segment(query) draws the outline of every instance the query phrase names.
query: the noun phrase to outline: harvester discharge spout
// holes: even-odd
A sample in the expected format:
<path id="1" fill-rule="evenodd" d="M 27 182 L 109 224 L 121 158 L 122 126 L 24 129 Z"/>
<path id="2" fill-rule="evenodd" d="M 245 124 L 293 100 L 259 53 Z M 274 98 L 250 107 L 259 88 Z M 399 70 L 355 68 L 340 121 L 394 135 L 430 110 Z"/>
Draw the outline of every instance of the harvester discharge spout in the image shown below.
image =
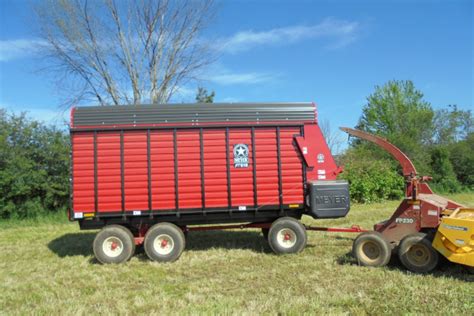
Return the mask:
<path id="1" fill-rule="evenodd" d="M 367 133 L 359 130 L 353 129 L 346 127 L 339 128 L 350 135 L 366 140 L 378 145 L 389 153 L 399 162 L 401 166 L 405 177 L 413 177 L 417 175 L 417 172 L 415 167 L 411 160 L 397 147 L 384 138 Z"/>
<path id="2" fill-rule="evenodd" d="M 432 178 L 424 175 L 422 178 L 417 177 L 417 172 L 415 166 L 405 153 L 404 153 L 397 147 L 384 138 L 363 131 L 344 127 L 339 128 L 348 134 L 371 142 L 377 145 L 386 151 L 397 160 L 402 168 L 402 172 L 406 182 L 406 196 L 416 200 L 418 193 L 432 194 L 432 191 L 426 182 Z"/>

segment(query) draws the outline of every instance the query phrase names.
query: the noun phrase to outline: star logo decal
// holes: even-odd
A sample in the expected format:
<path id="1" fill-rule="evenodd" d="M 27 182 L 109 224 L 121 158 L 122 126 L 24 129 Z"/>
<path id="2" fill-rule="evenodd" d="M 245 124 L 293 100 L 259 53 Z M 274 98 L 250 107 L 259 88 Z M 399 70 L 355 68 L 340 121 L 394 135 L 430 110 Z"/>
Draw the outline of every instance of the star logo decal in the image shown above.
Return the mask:
<path id="1" fill-rule="evenodd" d="M 247 157 L 248 155 L 248 147 L 246 145 L 242 144 L 239 144 L 234 147 L 234 156 L 239 157 Z"/>

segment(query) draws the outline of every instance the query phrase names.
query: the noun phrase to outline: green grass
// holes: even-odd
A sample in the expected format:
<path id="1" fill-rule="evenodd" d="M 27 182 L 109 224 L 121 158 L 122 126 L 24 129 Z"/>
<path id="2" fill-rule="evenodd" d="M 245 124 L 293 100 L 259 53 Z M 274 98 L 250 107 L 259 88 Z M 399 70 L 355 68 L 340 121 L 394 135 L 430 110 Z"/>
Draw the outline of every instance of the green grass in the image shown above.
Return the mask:
<path id="1" fill-rule="evenodd" d="M 325 313 L 338 314 L 417 314 L 421 313 L 450 314 L 471 314 L 474 309 L 474 275 L 469 275 L 459 266 L 446 264 L 431 275 L 416 275 L 405 271 L 395 259 L 385 268 L 366 268 L 357 266 L 350 253 L 355 234 L 308 232 L 308 247 L 299 255 L 277 256 L 272 254 L 267 244 L 257 230 L 194 232 L 189 233 L 186 250 L 177 263 L 161 264 L 149 261 L 143 253 L 136 254 L 129 263 L 118 265 L 100 265 L 94 260 L 92 252 L 93 231 L 79 231 L 77 223 L 68 223 L 64 221 L 31 221 L 26 222 L 3 222 L 0 226 L 0 313 L 5 314 L 134 314 L 221 313 L 254 314 L 258 313 L 275 314 Z M 307 225 L 346 226 L 357 224 L 369 229 L 376 221 L 388 218 L 399 202 L 388 202 L 383 204 L 355 205 L 345 219 L 315 221 L 309 218 L 303 219 Z M 451 195 L 453 200 L 474 206 L 474 193 Z"/>

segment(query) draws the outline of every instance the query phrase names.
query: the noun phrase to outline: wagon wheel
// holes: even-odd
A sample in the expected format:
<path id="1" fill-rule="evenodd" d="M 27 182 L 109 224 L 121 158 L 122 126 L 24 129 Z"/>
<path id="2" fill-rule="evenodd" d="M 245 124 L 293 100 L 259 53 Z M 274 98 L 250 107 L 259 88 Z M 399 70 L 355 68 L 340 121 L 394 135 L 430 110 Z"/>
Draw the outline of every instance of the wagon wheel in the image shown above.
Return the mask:
<path id="1" fill-rule="evenodd" d="M 283 254 L 296 253 L 302 251 L 306 245 L 307 239 L 306 230 L 304 226 L 297 220 L 293 218 L 289 217 L 282 217 L 273 222 L 271 226 L 268 234 L 268 238 L 269 244 L 272 250 L 277 254 Z"/>
<path id="2" fill-rule="evenodd" d="M 370 232 L 366 232 L 361 234 L 354 240 L 353 247 L 353 255 L 357 260 L 359 265 L 366 266 L 375 267 L 384 266 L 390 261 L 391 255 L 391 248 L 389 244 L 380 233 L 374 231 Z"/>
<path id="3" fill-rule="evenodd" d="M 400 260 L 405 267 L 409 270 L 416 273 L 429 273 L 437 267 L 439 260 L 438 252 L 432 247 L 431 242 L 424 233 L 416 233 L 418 234 L 407 235 L 400 243 L 398 253 Z"/>
<path id="4" fill-rule="evenodd" d="M 146 253 L 150 259 L 160 262 L 171 262 L 176 260 L 179 258 L 185 247 L 185 237 L 182 229 L 171 223 L 158 223 L 148 230 L 145 236 L 144 247 Z"/>
<path id="5" fill-rule="evenodd" d="M 117 225 L 108 225 L 103 228 L 96 236 L 93 243 L 93 251 L 98 261 L 104 264 L 115 263 L 121 263 L 129 260 L 133 255 L 135 251 L 135 245 L 134 238 L 130 230 L 123 226 Z"/>

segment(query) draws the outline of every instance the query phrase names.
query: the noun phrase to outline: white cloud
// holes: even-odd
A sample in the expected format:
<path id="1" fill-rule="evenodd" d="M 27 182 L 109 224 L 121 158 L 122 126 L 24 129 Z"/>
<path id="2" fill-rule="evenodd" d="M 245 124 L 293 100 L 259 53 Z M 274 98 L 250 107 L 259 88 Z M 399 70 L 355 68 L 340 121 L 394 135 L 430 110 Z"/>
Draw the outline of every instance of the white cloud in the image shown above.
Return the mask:
<path id="1" fill-rule="evenodd" d="M 278 78 L 278 74 L 269 73 L 263 72 L 236 72 L 227 68 L 223 64 L 218 63 L 213 66 L 202 76 L 204 80 L 212 82 L 221 85 L 251 84 L 257 84 L 272 81 Z"/>
<path id="2" fill-rule="evenodd" d="M 9 61 L 14 59 L 18 59 L 32 56 L 36 54 L 46 45 L 45 41 L 38 39 L 17 39 L 13 40 L 0 40 L 0 62 L 4 62 Z"/>
<path id="3" fill-rule="evenodd" d="M 302 25 L 292 26 L 277 28 L 265 31 L 242 31 L 228 38 L 221 39 L 219 42 L 219 49 L 225 52 L 234 53 L 249 50 L 257 46 L 268 45 L 287 44 L 296 42 L 307 39 L 326 38 L 331 41 L 326 48 L 341 48 L 353 42 L 357 37 L 360 26 L 358 22 L 353 22 L 335 19 L 331 18 L 327 18 L 318 24 L 306 26 Z"/>
<path id="4" fill-rule="evenodd" d="M 240 102 L 240 99 L 232 97 L 225 97 L 225 98 L 218 100 L 215 102 L 230 103 L 235 103 Z"/>
<path id="5" fill-rule="evenodd" d="M 243 84 L 254 84 L 266 82 L 273 80 L 275 76 L 270 74 L 264 73 L 252 72 L 247 73 L 223 73 L 211 75 L 208 79 L 214 82 L 222 85 Z"/>

